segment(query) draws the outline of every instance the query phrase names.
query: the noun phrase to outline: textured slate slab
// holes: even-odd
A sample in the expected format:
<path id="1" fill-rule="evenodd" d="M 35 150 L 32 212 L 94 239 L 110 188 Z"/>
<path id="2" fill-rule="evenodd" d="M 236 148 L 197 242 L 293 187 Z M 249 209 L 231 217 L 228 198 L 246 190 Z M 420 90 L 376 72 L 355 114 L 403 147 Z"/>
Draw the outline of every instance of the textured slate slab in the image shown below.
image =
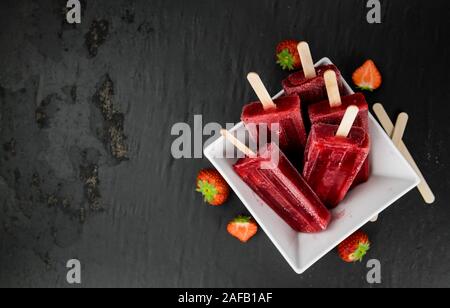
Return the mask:
<path id="1" fill-rule="evenodd" d="M 367 58 L 374 58 L 382 71 L 385 82 L 380 90 L 367 96 L 370 102 L 382 101 L 393 117 L 399 110 L 409 112 L 411 118 L 405 140 L 435 190 L 437 201 L 434 207 L 425 206 L 416 191 L 409 194 L 386 212 L 377 223 L 365 227 L 374 243 L 369 257 L 381 260 L 383 286 L 450 286 L 449 169 L 449 127 L 447 122 L 449 74 L 443 69 L 449 66 L 449 47 L 445 40 L 449 35 L 449 1 L 382 1 L 383 21 L 382 25 L 369 25 L 365 20 L 365 1 L 352 0 L 278 1 L 261 0 L 241 1 L 84 1 L 82 25 L 72 26 L 64 22 L 64 1 L 20 1 L 4 0 L 0 10 L 0 209 L 0 286 L 66 286 L 65 261 L 78 257 L 83 265 L 83 286 L 244 287 L 370 286 L 365 282 L 366 264 L 344 265 L 332 252 L 302 276 L 296 276 L 262 232 L 249 245 L 242 245 L 224 232 L 228 220 L 245 209 L 235 196 L 225 207 L 211 208 L 203 205 L 193 186 L 197 170 L 208 165 L 206 160 L 174 160 L 170 154 L 171 141 L 170 130 L 174 123 L 183 121 L 193 125 L 194 114 L 202 114 L 204 122 L 237 122 L 243 103 L 255 97 L 245 81 L 245 74 L 251 70 L 259 72 L 274 94 L 285 74 L 277 68 L 273 58 L 274 46 L 280 39 L 293 37 L 308 40 L 316 59 L 328 55 L 340 68 L 348 80 L 353 70 Z"/>

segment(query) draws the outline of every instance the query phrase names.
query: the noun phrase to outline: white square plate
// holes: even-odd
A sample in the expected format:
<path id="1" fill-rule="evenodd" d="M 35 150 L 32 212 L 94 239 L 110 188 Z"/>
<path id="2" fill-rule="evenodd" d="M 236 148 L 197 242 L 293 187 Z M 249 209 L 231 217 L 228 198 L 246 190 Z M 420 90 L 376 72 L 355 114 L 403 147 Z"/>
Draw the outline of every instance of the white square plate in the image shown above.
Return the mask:
<path id="1" fill-rule="evenodd" d="M 242 181 L 232 168 L 237 159 L 215 158 L 224 156 L 225 146 L 225 139 L 221 137 L 208 146 L 204 151 L 205 155 L 222 175 L 290 265 L 298 274 L 302 273 L 346 238 L 413 188 L 420 182 L 414 171 L 393 144 L 376 120 L 370 115 L 369 125 L 372 144 L 370 157 L 371 163 L 371 176 L 368 182 L 362 184 L 351 190 L 343 202 L 336 208 L 332 210 L 333 220 L 329 227 L 326 231 L 315 234 L 308 234 L 298 233 L 293 230 Z M 323 58 L 315 65 L 332 64 L 328 58 Z M 239 123 L 231 131 L 245 130 L 243 123 Z M 347 83 L 343 80 L 345 86 L 349 93 L 354 93 Z M 283 95 L 281 91 L 277 96 Z"/>

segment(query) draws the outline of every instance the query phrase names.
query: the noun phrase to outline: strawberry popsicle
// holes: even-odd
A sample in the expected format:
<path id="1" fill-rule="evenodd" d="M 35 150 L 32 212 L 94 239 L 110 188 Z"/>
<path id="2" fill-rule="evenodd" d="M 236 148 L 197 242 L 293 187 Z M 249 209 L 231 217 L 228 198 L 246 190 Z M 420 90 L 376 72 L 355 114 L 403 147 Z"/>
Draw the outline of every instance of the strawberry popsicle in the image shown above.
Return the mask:
<path id="1" fill-rule="evenodd" d="M 354 105 L 358 107 L 359 111 L 358 115 L 353 125 L 356 126 L 361 127 L 366 130 L 368 130 L 368 105 L 363 94 L 361 93 L 355 93 L 357 94 L 342 97 L 341 105 L 331 107 L 329 101 L 325 100 L 311 105 L 308 108 L 308 113 L 312 124 L 321 123 L 337 125 L 341 122 L 346 110 L 349 106 Z"/>
<path id="2" fill-rule="evenodd" d="M 332 108 L 328 100 L 313 104 L 308 107 L 308 112 L 310 120 L 312 124 L 321 123 L 339 125 L 347 108 L 351 105 L 356 105 L 359 109 L 359 113 L 353 125 L 363 128 L 367 132 L 369 131 L 368 122 L 368 105 L 363 94 L 359 93 L 356 94 L 342 97 L 342 104 Z M 370 173 L 369 159 L 366 160 L 357 177 L 354 184 L 359 184 L 368 180 Z"/>
<path id="3" fill-rule="evenodd" d="M 279 149 L 277 145 L 273 143 L 269 143 L 260 149 L 259 154 L 253 157 L 247 157 L 239 160 L 233 167 L 236 172 L 250 188 L 288 224 L 295 230 L 299 232 L 311 233 L 318 232 L 325 230 L 330 222 L 331 218 L 331 214 L 300 174 Z M 278 155 L 277 161 L 273 160 L 274 155 Z"/>
<path id="4" fill-rule="evenodd" d="M 286 79 L 282 81 L 282 85 L 286 95 L 290 95 L 295 94 L 299 95 L 301 100 L 304 105 L 308 105 L 315 102 L 321 101 L 326 99 L 327 97 L 323 75 L 327 70 L 333 70 L 337 74 L 339 87 L 342 91 L 343 89 L 341 78 L 340 79 L 341 74 L 337 67 L 333 65 L 323 65 L 316 68 L 316 77 L 310 78 L 305 77 L 304 71 L 300 71 L 289 75 Z"/>
<path id="5" fill-rule="evenodd" d="M 262 128 L 261 124 L 267 124 L 263 127 L 271 130 L 272 124 L 278 124 L 278 131 L 274 132 L 278 136 L 279 146 L 289 156 L 303 153 L 307 137 L 301 114 L 300 101 L 299 97 L 295 95 L 293 96 L 287 96 L 274 100 L 276 108 L 264 110 L 263 105 L 258 101 L 244 106 L 241 118 L 253 139 L 258 140 L 259 129 Z"/>
<path id="6" fill-rule="evenodd" d="M 300 42 L 297 47 L 300 57 L 303 69 L 304 70 L 292 74 L 282 81 L 282 85 L 286 95 L 298 94 L 304 106 L 305 107 L 312 103 L 327 99 L 327 93 L 325 87 L 324 73 L 329 70 L 333 70 L 339 78 L 339 88 L 344 89 L 340 78 L 341 74 L 335 65 L 323 65 L 316 68 L 314 66 L 310 49 L 307 42 Z"/>
<path id="7" fill-rule="evenodd" d="M 366 131 L 362 127 L 351 126 L 358 113 L 357 106 L 352 106 L 347 109 L 340 126 L 328 124 L 318 123 L 313 125 L 309 136 L 305 154 L 305 163 L 303 173 L 304 178 L 319 197 L 329 208 L 334 208 L 344 199 L 347 193 L 361 169 L 368 155 L 370 146 L 370 140 Z M 343 125 L 346 124 L 345 133 L 341 133 Z M 352 120 L 348 119 L 353 116 Z"/>
<path id="8" fill-rule="evenodd" d="M 278 138 L 279 146 L 286 155 L 295 161 L 301 160 L 301 153 L 303 153 L 307 137 L 302 116 L 300 100 L 297 95 L 285 96 L 273 101 L 263 85 L 258 75 L 254 73 L 250 73 L 248 79 L 260 99 L 261 100 L 244 106 L 241 118 L 250 134 L 253 139 L 258 141 L 260 129 L 266 129 L 268 137 L 275 134 Z"/>
<path id="9" fill-rule="evenodd" d="M 310 105 L 308 108 L 309 119 L 312 124 L 319 123 L 324 123 L 328 124 L 339 125 L 348 106 L 354 105 L 358 107 L 359 111 L 358 115 L 353 125 L 363 128 L 367 133 L 369 132 L 368 119 L 368 105 L 363 94 L 359 93 L 342 97 L 340 97 L 339 89 L 336 75 L 334 71 L 328 71 L 324 73 L 324 77 L 328 98 L 329 99 Z M 364 164 L 355 180 L 354 186 L 367 181 L 370 175 L 369 159 L 366 159 Z"/>

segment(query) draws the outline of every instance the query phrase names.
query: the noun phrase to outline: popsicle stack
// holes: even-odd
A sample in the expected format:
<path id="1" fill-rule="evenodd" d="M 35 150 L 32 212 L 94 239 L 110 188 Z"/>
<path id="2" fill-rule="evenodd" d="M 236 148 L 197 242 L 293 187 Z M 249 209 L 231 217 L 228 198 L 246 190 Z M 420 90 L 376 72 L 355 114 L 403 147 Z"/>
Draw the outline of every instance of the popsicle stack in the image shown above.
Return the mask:
<path id="1" fill-rule="evenodd" d="M 333 65 L 314 67 L 308 44 L 303 42 L 298 45 L 303 70 L 292 74 L 282 81 L 285 95 L 273 101 L 257 73 L 250 73 L 247 78 L 259 100 L 245 105 L 241 117 L 250 135 L 258 146 L 258 151 L 253 151 L 240 142 L 230 132 L 222 131 L 223 136 L 247 155 L 234 165 L 234 170 L 249 187 L 278 215 L 296 231 L 308 233 L 323 231 L 328 228 L 331 220 L 330 210 L 340 204 L 352 187 L 368 180 L 370 173 L 368 156 L 370 151 L 370 139 L 368 121 L 368 106 L 363 94 L 345 95 L 340 71 Z M 260 140 L 263 135 L 269 137 L 264 140 Z"/>

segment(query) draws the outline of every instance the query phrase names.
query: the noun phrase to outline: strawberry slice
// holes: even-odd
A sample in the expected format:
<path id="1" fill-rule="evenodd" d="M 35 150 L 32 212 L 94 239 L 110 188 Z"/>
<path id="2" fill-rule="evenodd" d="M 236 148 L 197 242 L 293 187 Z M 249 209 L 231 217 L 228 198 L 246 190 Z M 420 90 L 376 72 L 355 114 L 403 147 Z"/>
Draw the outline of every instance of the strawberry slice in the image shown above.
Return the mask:
<path id="1" fill-rule="evenodd" d="M 258 227 L 255 221 L 251 217 L 245 216 L 239 216 L 234 219 L 228 224 L 227 229 L 228 233 L 238 239 L 242 242 L 245 243 L 257 233 Z"/>
<path id="2" fill-rule="evenodd" d="M 372 91 L 377 89 L 381 86 L 382 82 L 382 78 L 380 73 L 374 62 L 372 60 L 368 60 L 354 72 L 352 78 L 355 85 L 359 88 L 363 90 Z"/>

